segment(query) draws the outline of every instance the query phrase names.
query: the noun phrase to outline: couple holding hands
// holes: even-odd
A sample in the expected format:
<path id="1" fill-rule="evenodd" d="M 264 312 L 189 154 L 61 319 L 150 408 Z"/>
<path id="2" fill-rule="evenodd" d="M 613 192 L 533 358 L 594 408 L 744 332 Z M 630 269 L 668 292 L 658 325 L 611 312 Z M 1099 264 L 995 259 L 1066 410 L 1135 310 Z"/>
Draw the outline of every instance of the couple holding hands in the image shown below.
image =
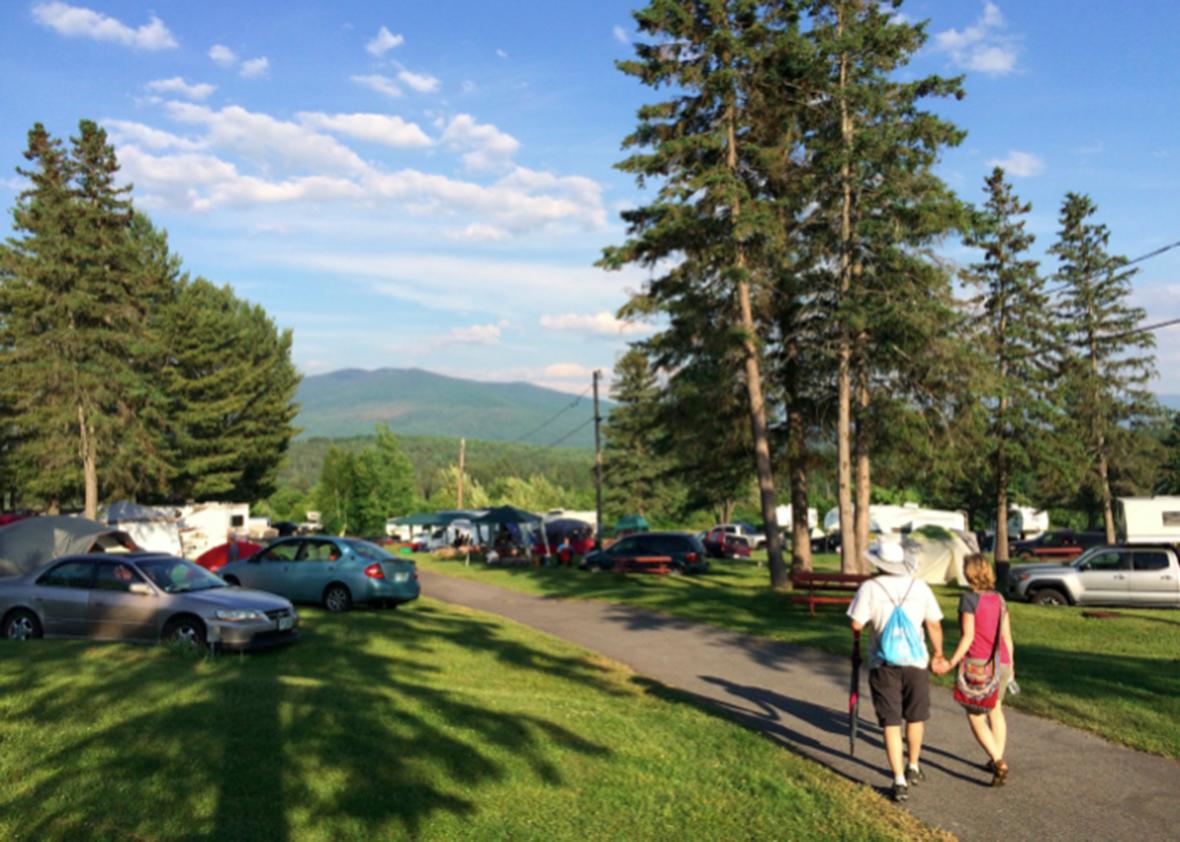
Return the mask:
<path id="1" fill-rule="evenodd" d="M 987 755 L 992 787 L 1005 784 L 1009 768 L 1003 758 L 1007 731 L 1001 700 L 1014 676 L 1012 635 L 1005 600 L 995 589 L 995 577 L 991 564 L 977 553 L 964 560 L 964 574 L 972 590 L 961 597 L 958 609 L 962 638 L 949 660 L 943 655 L 942 612 L 929 585 L 913 576 L 916 562 L 899 543 L 880 543 L 868 555 L 880 574 L 860 585 L 847 614 L 856 633 L 868 625 L 874 626 L 869 682 L 875 713 L 883 730 L 887 758 L 894 778 L 891 793 L 894 801 L 907 801 L 910 788 L 926 779 L 920 765 L 921 745 L 930 708 L 929 669 L 939 676 L 957 668 L 955 699 L 965 708 L 972 733 Z M 929 659 L 922 626 L 930 638 L 935 657 Z"/>

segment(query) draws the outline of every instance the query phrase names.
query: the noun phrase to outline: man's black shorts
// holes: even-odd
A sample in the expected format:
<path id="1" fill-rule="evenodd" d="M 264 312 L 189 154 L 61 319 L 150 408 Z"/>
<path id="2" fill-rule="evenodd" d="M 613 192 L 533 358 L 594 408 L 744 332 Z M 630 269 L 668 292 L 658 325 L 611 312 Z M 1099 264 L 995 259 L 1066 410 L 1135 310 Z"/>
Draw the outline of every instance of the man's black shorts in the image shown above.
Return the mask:
<path id="1" fill-rule="evenodd" d="M 880 726 L 900 725 L 904 722 L 923 722 L 929 720 L 929 676 L 927 670 L 923 668 L 884 665 L 870 671 L 869 681 L 874 709 Z"/>

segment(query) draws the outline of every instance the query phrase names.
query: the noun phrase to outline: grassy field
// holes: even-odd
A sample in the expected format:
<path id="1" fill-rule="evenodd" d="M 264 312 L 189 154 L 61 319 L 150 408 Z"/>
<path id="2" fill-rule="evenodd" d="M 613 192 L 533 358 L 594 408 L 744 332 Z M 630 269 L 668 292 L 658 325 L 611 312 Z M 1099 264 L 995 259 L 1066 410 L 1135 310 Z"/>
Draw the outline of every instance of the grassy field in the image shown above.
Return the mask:
<path id="1" fill-rule="evenodd" d="M 194 657 L 161 647 L 45 641 L 0 646 L 0 839 L 13 840 L 75 839 L 360 840 L 552 840 L 923 839 L 933 834 L 884 800 L 611 663 L 512 623 L 425 600 L 398 611 L 357 611 L 341 617 L 307 609 L 304 638 L 291 648 L 250 656 Z"/>
<path id="2" fill-rule="evenodd" d="M 1129 746 L 1170 757 L 1180 757 L 1180 611 L 1161 609 L 1119 610 L 1117 619 L 1089 619 L 1076 607 L 1045 607 L 1019 603 L 1011 605 L 1017 676 L 1023 692 L 1007 700 L 1012 706 L 1082 728 Z M 850 638 L 843 606 L 818 608 L 815 618 L 786 594 L 770 590 L 767 568 L 747 562 L 715 562 L 711 574 L 695 577 L 623 576 L 564 568 L 498 568 L 420 557 L 423 568 L 538 594 L 624 603 L 765 637 L 808 645 L 839 654 L 849 652 Z M 945 615 L 946 652 L 949 656 L 958 640 L 957 607 L 959 592 L 957 588 L 935 588 Z M 834 570 L 838 565 L 834 556 L 820 556 L 815 566 Z M 949 687 L 950 676 L 940 680 Z"/>

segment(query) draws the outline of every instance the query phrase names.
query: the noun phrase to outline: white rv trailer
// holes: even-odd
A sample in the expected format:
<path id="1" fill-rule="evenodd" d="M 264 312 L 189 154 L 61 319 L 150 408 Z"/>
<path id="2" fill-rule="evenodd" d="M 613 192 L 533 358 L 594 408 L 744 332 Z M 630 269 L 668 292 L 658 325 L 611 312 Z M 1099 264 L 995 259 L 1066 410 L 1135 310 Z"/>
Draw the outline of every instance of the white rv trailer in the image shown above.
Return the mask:
<path id="1" fill-rule="evenodd" d="M 776 508 L 776 519 L 780 528 L 785 531 L 790 531 L 793 527 L 793 506 L 789 504 L 787 505 L 781 505 Z M 818 513 L 816 507 L 808 507 L 808 526 L 810 530 L 815 530 L 818 525 Z"/>
<path id="2" fill-rule="evenodd" d="M 884 534 L 908 532 L 927 526 L 938 526 L 949 530 L 966 531 L 968 527 L 966 515 L 960 511 L 941 510 L 924 508 L 917 504 L 909 503 L 902 505 L 870 505 L 870 532 Z M 824 532 L 831 533 L 839 529 L 839 508 L 833 508 L 826 513 L 824 520 Z"/>
<path id="3" fill-rule="evenodd" d="M 1138 543 L 1159 542 L 1180 544 L 1180 496 L 1161 496 L 1148 498 L 1118 498 L 1119 531 L 1121 537 L 1125 542 Z"/>

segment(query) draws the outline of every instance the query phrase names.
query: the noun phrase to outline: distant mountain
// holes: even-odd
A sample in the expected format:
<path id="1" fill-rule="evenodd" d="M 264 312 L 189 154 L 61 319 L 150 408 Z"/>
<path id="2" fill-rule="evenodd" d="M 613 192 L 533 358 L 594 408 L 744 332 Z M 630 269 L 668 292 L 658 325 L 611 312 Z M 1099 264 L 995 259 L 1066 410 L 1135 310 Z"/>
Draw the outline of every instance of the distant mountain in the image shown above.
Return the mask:
<path id="1" fill-rule="evenodd" d="M 301 439 L 319 436 L 334 438 L 371 434 L 377 422 L 386 422 L 395 433 L 506 441 L 579 448 L 593 448 L 592 399 L 589 392 L 579 400 L 577 396 L 521 382 L 507 383 L 483 382 L 450 377 L 418 369 L 381 369 L 373 371 L 347 369 L 304 378 L 295 397 L 301 406 L 295 424 L 302 429 Z M 604 417 L 612 404 L 603 400 Z"/>
<path id="2" fill-rule="evenodd" d="M 1156 396 L 1160 403 L 1172 410 L 1176 411 L 1180 411 L 1180 395 L 1175 395 L 1161 394 Z"/>

